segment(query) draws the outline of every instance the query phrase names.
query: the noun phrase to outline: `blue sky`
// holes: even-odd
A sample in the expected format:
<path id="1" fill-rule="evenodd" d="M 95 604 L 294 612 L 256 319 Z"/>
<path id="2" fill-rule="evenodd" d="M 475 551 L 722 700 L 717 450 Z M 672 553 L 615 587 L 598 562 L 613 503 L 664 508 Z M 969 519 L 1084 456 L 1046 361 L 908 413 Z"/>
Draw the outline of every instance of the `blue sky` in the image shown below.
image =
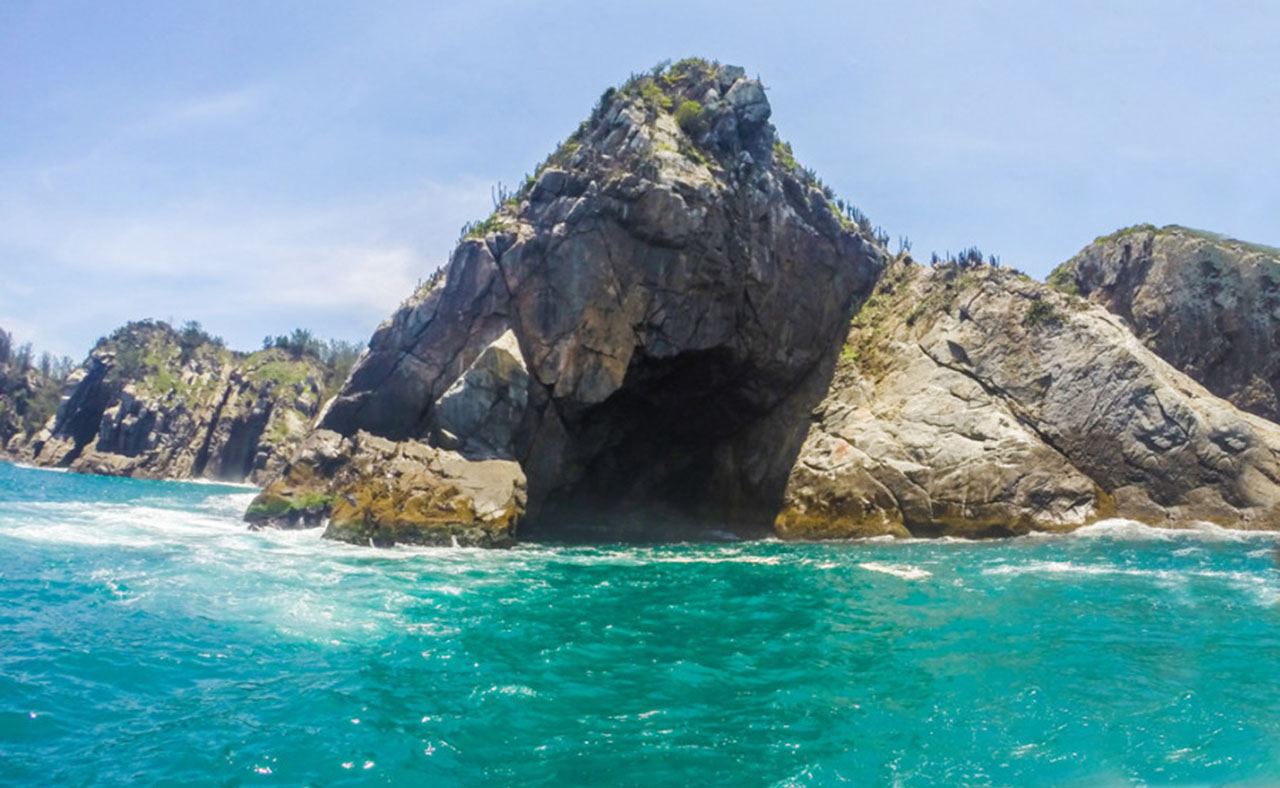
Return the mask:
<path id="1" fill-rule="evenodd" d="M 194 319 L 242 349 L 296 326 L 361 342 L 416 284 L 446 259 L 463 222 L 488 214 L 493 183 L 518 183 L 586 115 L 603 88 L 659 61 L 694 54 L 742 65 L 766 83 L 779 132 L 824 180 L 893 235 L 909 235 L 918 258 L 975 244 L 1039 278 L 1100 234 L 1137 222 L 1186 224 L 1280 246 L 1280 4 L 1256 2 L 847 2 L 809 4 L 533 2 L 76 2 L 7 0 L 0 8 L 0 325 L 42 349 L 81 358 L 95 339 L 130 318 Z"/>

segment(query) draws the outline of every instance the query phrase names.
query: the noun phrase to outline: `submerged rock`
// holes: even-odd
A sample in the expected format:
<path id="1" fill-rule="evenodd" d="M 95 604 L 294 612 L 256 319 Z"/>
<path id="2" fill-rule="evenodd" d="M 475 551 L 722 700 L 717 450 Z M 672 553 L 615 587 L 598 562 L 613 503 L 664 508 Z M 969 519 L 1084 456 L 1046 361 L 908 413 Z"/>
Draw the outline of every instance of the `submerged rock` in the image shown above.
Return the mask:
<path id="1" fill-rule="evenodd" d="M 1236 410 L 1150 352 L 1114 315 L 1007 270 L 950 264 L 932 270 L 899 261 L 853 322 L 828 397 L 822 402 L 791 477 L 776 528 L 787 537 L 833 537 L 896 534 L 982 536 L 1071 529 L 1103 517 L 1122 516 L 1168 527 L 1206 521 L 1233 528 L 1280 528 L 1280 427 Z"/>
<path id="2" fill-rule="evenodd" d="M 1212 233 L 1175 226 L 1160 228 L 1145 224 L 1099 239 L 1050 275 L 1053 285 L 1088 298 L 1124 318 L 1136 335 L 1155 353 L 1237 407 L 1273 421 L 1280 421 L 1280 249 L 1245 243 Z"/>

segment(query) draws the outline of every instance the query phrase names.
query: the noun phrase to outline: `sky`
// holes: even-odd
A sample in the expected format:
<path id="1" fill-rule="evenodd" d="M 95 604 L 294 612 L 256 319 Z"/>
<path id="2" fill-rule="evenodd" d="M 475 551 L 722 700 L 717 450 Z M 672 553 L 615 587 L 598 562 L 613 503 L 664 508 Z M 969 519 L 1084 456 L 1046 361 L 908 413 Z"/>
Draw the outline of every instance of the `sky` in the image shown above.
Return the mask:
<path id="1" fill-rule="evenodd" d="M 299 327 L 361 343 L 416 285 L 446 261 L 463 223 L 489 214 L 494 184 L 518 184 L 588 113 L 603 89 L 666 59 L 696 55 L 743 66 L 767 86 L 775 124 L 801 161 L 895 238 L 909 236 L 917 259 L 975 245 L 1039 279 L 1098 236 L 1135 223 L 1182 224 L 1280 247 L 1280 2 L 1037 2 L 992 0 L 799 3 L 684 2 L 344 2 L 8 0 L 0 4 L 0 326 L 40 349 L 81 359 L 95 340 L 130 319 L 196 320 L 236 348 L 255 349 L 265 336 Z"/>

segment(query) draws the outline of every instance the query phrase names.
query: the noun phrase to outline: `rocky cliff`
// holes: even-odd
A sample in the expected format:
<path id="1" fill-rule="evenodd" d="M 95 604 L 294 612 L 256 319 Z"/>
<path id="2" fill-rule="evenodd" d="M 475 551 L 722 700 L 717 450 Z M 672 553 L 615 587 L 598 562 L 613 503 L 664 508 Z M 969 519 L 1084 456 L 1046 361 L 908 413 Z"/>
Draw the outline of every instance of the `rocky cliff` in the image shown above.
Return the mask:
<path id="1" fill-rule="evenodd" d="M 84 472 L 152 478 L 205 478 L 229 481 L 259 481 L 278 474 L 311 426 L 322 402 L 325 369 L 314 357 L 295 357 L 278 347 L 251 354 L 235 353 L 204 336 L 178 332 L 163 322 L 131 322 L 97 344 L 81 367 L 67 377 L 61 403 L 43 430 L 11 439 L 7 450 L 19 460 Z"/>
<path id="2" fill-rule="evenodd" d="M 587 121 L 490 218 L 468 227 L 440 277 L 414 295 L 376 331 L 366 354 L 292 460 L 245 513 L 252 526 L 327 526 L 326 536 L 354 542 L 505 545 L 518 538 L 702 538 L 721 533 L 821 538 L 894 534 L 988 536 L 1069 529 L 1115 514 L 1172 527 L 1202 520 L 1239 528 L 1280 528 L 1280 427 L 1223 402 L 1139 341 L 1121 318 L 1077 295 L 1059 292 L 1014 272 L 967 261 L 928 268 L 890 258 L 857 211 L 845 210 L 775 135 L 763 87 L 740 69 L 694 60 L 638 77 L 605 93 Z M 1214 345 L 1204 333 L 1180 335 L 1194 347 Z"/>
<path id="3" fill-rule="evenodd" d="M 61 390 L 60 371 L 51 367 L 48 354 L 42 359 L 43 365 L 34 358 L 30 346 L 14 348 L 12 336 L 0 328 L 0 450 L 15 438 L 24 438 L 35 432 L 54 411 Z"/>
<path id="4" fill-rule="evenodd" d="M 824 360 L 834 356 L 850 314 L 887 261 L 881 248 L 838 209 L 817 179 L 799 169 L 775 133 L 764 88 L 738 68 L 685 61 L 605 93 L 593 113 L 522 189 L 462 239 L 439 282 L 417 293 L 381 327 L 298 461 L 258 499 L 248 516 L 255 523 L 298 524 L 332 513 L 329 535 L 361 542 L 505 543 L 522 516 L 521 535 L 653 535 L 653 529 L 726 529 L 745 534 L 767 534 L 804 429 L 793 417 L 821 398 Z M 501 500 L 475 506 L 476 477 L 502 476 Z"/>
<path id="5" fill-rule="evenodd" d="M 1119 315 L 1149 348 L 1220 396 L 1249 412 L 1280 422 L 1280 250 L 1233 240 L 1216 234 L 1175 226 L 1160 228 L 1144 224 L 1100 238 L 1054 272 L 1049 281 L 1063 290 L 1080 294 Z"/>
<path id="6" fill-rule="evenodd" d="M 1109 312 L 1005 269 L 950 263 L 932 269 L 898 260 L 853 321 L 828 396 L 815 411 L 815 420 L 791 477 L 776 528 L 787 537 L 840 537 L 891 534 L 985 536 L 1071 529 L 1104 517 L 1123 516 L 1158 525 L 1188 525 L 1200 520 L 1236 528 L 1280 528 L 1280 426 L 1239 411 L 1160 359 Z"/>

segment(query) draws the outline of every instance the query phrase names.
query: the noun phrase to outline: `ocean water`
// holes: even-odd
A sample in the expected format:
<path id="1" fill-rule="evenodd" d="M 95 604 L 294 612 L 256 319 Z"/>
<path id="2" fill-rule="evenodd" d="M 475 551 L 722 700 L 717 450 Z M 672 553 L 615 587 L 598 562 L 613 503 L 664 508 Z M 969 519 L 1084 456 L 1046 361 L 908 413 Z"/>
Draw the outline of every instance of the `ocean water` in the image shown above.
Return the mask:
<path id="1" fill-rule="evenodd" d="M 1280 785 L 1280 577 L 1274 553 L 1279 535 L 1205 530 L 1171 533 L 1115 521 L 1073 535 L 978 543 L 958 541 L 529 546 L 508 551 L 367 549 L 323 542 L 316 531 L 249 533 L 237 519 L 252 493 L 229 487 L 80 476 L 0 465 L 0 785 L 680 785 L 785 786 Z"/>

